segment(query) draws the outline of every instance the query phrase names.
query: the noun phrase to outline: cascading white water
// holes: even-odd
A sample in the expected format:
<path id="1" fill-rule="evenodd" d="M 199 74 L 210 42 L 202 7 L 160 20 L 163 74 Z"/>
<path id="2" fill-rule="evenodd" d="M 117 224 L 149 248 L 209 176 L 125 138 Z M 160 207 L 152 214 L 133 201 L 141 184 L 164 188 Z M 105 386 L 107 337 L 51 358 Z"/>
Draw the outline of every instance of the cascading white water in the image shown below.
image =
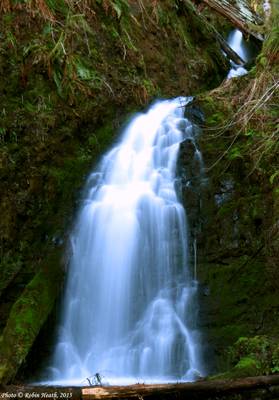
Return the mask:
<path id="1" fill-rule="evenodd" d="M 243 36 L 242 32 L 237 29 L 235 29 L 229 33 L 228 38 L 228 40 L 227 38 L 228 43 L 233 50 L 246 62 L 249 60 L 249 51 L 247 46 L 243 38 Z"/>
<path id="2" fill-rule="evenodd" d="M 246 62 L 250 59 L 249 54 L 248 48 L 243 38 L 243 36 L 242 32 L 236 29 L 234 29 L 229 35 L 227 41 L 230 47 L 241 57 L 244 62 Z M 231 65 L 232 67 L 229 72 L 227 77 L 228 79 L 239 76 L 245 75 L 248 71 L 242 66 L 236 65 L 235 63 L 231 61 Z"/>
<path id="3" fill-rule="evenodd" d="M 65 298 L 62 324 L 50 372 L 49 382 L 59 384 L 86 384 L 86 379 L 97 373 L 104 377 L 104 382 L 123 384 L 142 382 L 165 382 L 191 380 L 202 374 L 198 334 L 195 324 L 197 284 L 188 266 L 187 223 L 185 212 L 177 197 L 175 189 L 175 175 L 179 144 L 184 138 L 190 138 L 194 141 L 191 122 L 184 118 L 184 107 L 190 98 L 157 101 L 147 112 L 135 116 L 125 130 L 121 141 L 104 157 L 98 170 L 89 176 L 87 192 L 71 240 L 72 253 Z"/>

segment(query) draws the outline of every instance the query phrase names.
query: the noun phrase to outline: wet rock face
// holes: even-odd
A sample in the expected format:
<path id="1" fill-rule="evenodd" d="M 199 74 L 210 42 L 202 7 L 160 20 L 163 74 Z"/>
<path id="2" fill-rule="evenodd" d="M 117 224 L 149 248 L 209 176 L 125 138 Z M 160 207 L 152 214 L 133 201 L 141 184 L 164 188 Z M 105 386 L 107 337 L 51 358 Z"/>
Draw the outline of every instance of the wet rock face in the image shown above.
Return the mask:
<path id="1" fill-rule="evenodd" d="M 185 139 L 184 141 L 180 143 L 180 158 L 182 163 L 186 166 L 188 165 L 188 167 L 193 160 L 196 150 L 196 146 L 193 140 L 191 139 Z"/>
<path id="2" fill-rule="evenodd" d="M 197 142 L 198 138 L 201 133 L 201 128 L 196 124 L 201 124 L 203 120 L 203 115 L 201 110 L 195 107 L 186 107 L 185 115 L 190 124 L 186 126 L 184 130 L 184 140 L 180 143 L 178 160 L 177 165 L 177 174 L 178 178 L 177 183 L 182 202 L 185 208 L 189 225 L 190 237 L 193 241 L 197 236 L 200 230 L 201 224 L 201 207 L 205 181 L 202 156 L 198 148 Z"/>
<path id="3" fill-rule="evenodd" d="M 185 117 L 189 119 L 190 121 L 198 126 L 203 125 L 205 121 L 205 117 L 204 114 L 201 109 L 195 106 L 191 106 L 191 105 L 185 109 Z"/>
<path id="4" fill-rule="evenodd" d="M 250 174 L 251 167 L 241 159 L 227 161 L 222 159 L 214 168 L 210 168 L 225 150 L 219 135 L 209 137 L 208 131 L 200 132 L 198 126 L 204 123 L 197 109 L 186 110 L 185 114 L 194 124 L 194 135 L 190 138 L 188 125 L 186 128 L 184 140 L 180 145 L 177 170 L 179 193 L 186 210 L 190 234 L 190 262 L 194 263 L 194 247 L 196 243 L 197 257 L 197 278 L 199 282 L 199 304 L 198 317 L 200 328 L 207 346 L 204 350 L 204 359 L 210 374 L 214 371 L 223 371 L 231 367 L 227 349 L 240 337 L 247 336 L 266 335 L 270 337 L 278 337 L 278 313 L 279 307 L 277 279 L 272 278 L 278 271 L 267 263 L 265 246 L 268 236 L 267 232 L 274 222 L 275 211 L 268 185 L 261 182 L 256 174 Z M 206 173 L 198 149 L 197 142 L 201 147 L 205 165 L 209 169 Z"/>
<path id="5" fill-rule="evenodd" d="M 199 176 L 199 166 L 195 155 L 196 153 L 196 147 L 194 143 L 191 139 L 186 139 L 180 144 L 179 155 L 179 159 L 177 171 L 178 171 L 179 180 L 181 196 L 187 215 L 188 220 L 190 227 L 191 236 L 194 237 L 195 235 L 194 230 L 194 225 L 196 225 L 200 209 Z"/>
<path id="6" fill-rule="evenodd" d="M 199 281 L 198 292 L 198 298 L 197 319 L 200 330 L 204 336 L 202 354 L 203 360 L 209 372 L 215 369 L 215 364 L 214 359 L 215 357 L 213 344 L 207 340 L 207 327 L 211 322 L 208 316 L 208 310 L 207 301 L 211 294 L 209 286 L 204 282 L 200 280 L 198 269 L 199 265 L 200 249 L 203 244 L 204 238 L 204 228 L 206 221 L 206 202 L 209 189 L 208 180 L 204 171 L 203 158 L 198 146 L 199 137 L 203 135 L 201 128 L 204 122 L 204 116 L 201 110 L 197 107 L 186 107 L 185 115 L 189 122 L 184 131 L 184 140 L 180 143 L 178 160 L 177 165 L 177 189 L 186 212 L 189 236 L 189 262 L 191 263 L 193 271 L 198 272 L 197 277 Z"/>

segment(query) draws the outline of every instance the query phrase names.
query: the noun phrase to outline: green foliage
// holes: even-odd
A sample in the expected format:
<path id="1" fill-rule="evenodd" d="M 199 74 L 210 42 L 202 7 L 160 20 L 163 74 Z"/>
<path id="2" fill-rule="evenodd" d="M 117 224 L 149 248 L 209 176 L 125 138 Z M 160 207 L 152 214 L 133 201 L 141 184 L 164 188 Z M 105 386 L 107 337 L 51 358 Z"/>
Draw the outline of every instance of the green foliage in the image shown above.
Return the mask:
<path id="1" fill-rule="evenodd" d="M 110 3 L 112 8 L 116 13 L 119 20 L 123 13 L 124 14 L 128 12 L 130 7 L 128 1 L 126 0 L 109 0 L 109 4 Z"/>
<path id="2" fill-rule="evenodd" d="M 246 135 L 244 136 L 251 137 L 256 135 L 256 134 L 255 130 L 251 129 L 247 129 L 244 134 Z"/>
<path id="3" fill-rule="evenodd" d="M 270 177 L 269 180 L 272 186 L 274 184 L 276 179 L 277 179 L 279 175 L 279 171 L 275 171 Z"/>
<path id="4" fill-rule="evenodd" d="M 257 59 L 258 63 L 263 67 L 266 67 L 268 63 L 268 61 L 266 57 L 264 55 L 260 54 Z"/>
<path id="5" fill-rule="evenodd" d="M 56 86 L 59 96 L 74 98 L 76 90 L 81 91 L 89 91 L 101 87 L 103 82 L 96 71 L 93 66 L 92 59 L 94 52 L 92 46 L 94 39 L 94 33 L 82 14 L 72 14 L 69 9 L 63 26 L 49 22 L 43 27 L 42 36 L 37 36 L 23 47 L 23 55 L 27 62 L 31 61 L 33 65 L 42 65 L 48 72 L 49 77 L 52 79 Z M 73 48 L 73 37 L 81 45 L 82 53 Z"/>
<path id="6" fill-rule="evenodd" d="M 65 17 L 66 17 L 69 11 L 69 8 L 67 4 L 64 0 L 45 0 L 47 5 L 52 12 L 55 13 L 59 13 Z"/>
<path id="7" fill-rule="evenodd" d="M 218 111 L 218 112 L 213 113 L 209 115 L 207 119 L 207 123 L 210 125 L 216 125 L 223 124 L 224 120 L 224 114 L 222 112 Z"/>
<path id="8" fill-rule="evenodd" d="M 256 336 L 252 338 L 240 337 L 235 344 L 231 349 L 232 362 L 239 361 L 243 357 L 248 355 L 252 355 L 257 357 L 264 356 L 266 359 L 266 355 L 270 348 L 270 344 L 266 336 Z"/>
<path id="9" fill-rule="evenodd" d="M 243 158 L 243 156 L 240 146 L 236 145 L 234 146 L 233 146 L 230 150 L 228 154 L 228 158 L 231 160 L 233 160 L 239 158 Z"/>
<path id="10" fill-rule="evenodd" d="M 274 373 L 279 373 L 279 344 L 273 348 L 272 357 L 272 361 L 271 372 Z"/>
<path id="11" fill-rule="evenodd" d="M 265 374 L 275 373 L 279 371 L 279 345 L 275 343 L 269 338 L 266 336 L 256 336 L 250 338 L 244 337 L 240 337 L 235 344 L 231 347 L 229 351 L 232 363 L 237 365 L 233 368 L 246 368 L 250 366 L 254 363 L 258 374 L 267 375 Z"/>

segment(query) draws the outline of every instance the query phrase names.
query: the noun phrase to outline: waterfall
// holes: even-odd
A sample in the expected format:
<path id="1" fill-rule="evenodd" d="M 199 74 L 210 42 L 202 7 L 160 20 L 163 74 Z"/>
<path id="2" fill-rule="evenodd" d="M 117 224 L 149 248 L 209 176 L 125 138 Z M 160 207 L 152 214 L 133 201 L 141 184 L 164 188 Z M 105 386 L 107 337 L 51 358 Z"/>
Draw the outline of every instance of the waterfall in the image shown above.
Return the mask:
<path id="1" fill-rule="evenodd" d="M 151 106 L 147 112 L 136 115 L 127 126 L 118 144 L 102 158 L 99 168 L 89 176 L 86 192 L 71 239 L 71 254 L 61 325 L 51 367 L 48 370 L 48 382 L 67 385 L 86 384 L 86 378 L 97 376 L 102 378 L 104 383 L 115 384 L 190 381 L 203 374 L 200 358 L 199 332 L 196 327 L 196 304 L 197 284 L 188 262 L 187 227 L 187 217 L 175 191 L 176 181 L 175 171 L 180 142 L 188 138 L 194 139 L 192 124 L 184 116 L 185 105 L 192 99 L 179 97 L 175 99 L 158 101 Z"/>
<path id="2" fill-rule="evenodd" d="M 233 29 L 228 36 L 227 41 L 229 45 L 242 59 L 245 63 L 249 60 L 249 53 L 248 48 L 243 38 L 243 36 L 242 32 L 236 29 Z M 246 74 L 247 70 L 242 66 L 236 65 L 232 60 L 231 63 L 231 67 L 232 67 L 229 72 L 227 78 L 229 79 L 235 77 L 241 76 Z"/>
<path id="3" fill-rule="evenodd" d="M 249 52 L 248 47 L 245 41 L 244 40 L 242 32 L 237 29 L 235 29 L 229 33 L 228 38 L 228 43 L 233 50 L 242 58 L 245 63 L 249 60 Z"/>

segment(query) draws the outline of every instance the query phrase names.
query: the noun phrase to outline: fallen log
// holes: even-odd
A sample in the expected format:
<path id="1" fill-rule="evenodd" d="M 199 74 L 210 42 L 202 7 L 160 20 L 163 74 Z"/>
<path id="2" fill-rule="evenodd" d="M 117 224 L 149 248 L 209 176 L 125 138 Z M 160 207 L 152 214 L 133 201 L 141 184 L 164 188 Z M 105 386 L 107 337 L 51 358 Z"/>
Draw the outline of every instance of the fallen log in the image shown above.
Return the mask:
<path id="1" fill-rule="evenodd" d="M 235 64 L 240 65 L 244 65 L 245 63 L 245 61 L 233 50 L 219 33 L 215 30 L 214 29 L 214 34 L 216 38 L 219 43 L 221 48 L 231 61 L 232 60 Z"/>
<path id="2" fill-rule="evenodd" d="M 242 392 L 253 391 L 259 389 L 263 389 L 278 385 L 278 392 L 279 390 L 279 375 L 272 376 L 265 376 L 239 379 L 237 380 L 199 381 L 192 383 L 163 384 L 159 385 L 140 385 L 142 384 L 122 387 L 102 387 L 82 388 L 82 398 L 86 400 L 131 399 L 146 399 L 155 400 L 173 399 L 194 400 L 209 399 L 213 396 L 231 394 Z"/>
<path id="3" fill-rule="evenodd" d="M 247 35 L 251 35 L 260 41 L 264 41 L 264 36 L 260 31 L 263 26 L 264 22 L 259 15 L 254 12 L 249 6 L 246 0 L 203 0 L 204 3 L 227 19 L 237 28 Z"/>
<path id="4" fill-rule="evenodd" d="M 129 386 L 107 386 L 75 387 L 71 388 L 67 387 L 35 386 L 4 386 L 0 387 L 0 398 L 27 399 L 45 399 L 100 400 L 118 399 L 159 400 L 175 400 L 179 399 L 188 400 L 206 400 L 218 398 L 229 398 L 237 394 L 239 399 L 246 398 L 251 394 L 260 393 L 260 399 L 278 399 L 279 395 L 279 374 L 276 375 L 252 377 L 233 380 L 214 380 L 210 381 L 202 380 L 192 383 L 162 384 L 147 385 L 141 384 L 137 384 Z M 273 393 L 275 397 L 271 397 Z M 248 397 L 250 399 L 256 397 Z"/>
<path id="5" fill-rule="evenodd" d="M 184 0 L 184 4 L 185 2 L 187 6 L 191 8 L 193 13 L 206 25 L 208 26 L 213 38 L 218 42 L 220 46 L 223 51 L 228 57 L 231 60 L 237 65 L 241 65 L 245 64 L 244 60 L 234 51 L 211 23 L 207 21 L 205 17 L 200 13 L 196 7 L 194 7 L 193 3 L 188 0 Z"/>

